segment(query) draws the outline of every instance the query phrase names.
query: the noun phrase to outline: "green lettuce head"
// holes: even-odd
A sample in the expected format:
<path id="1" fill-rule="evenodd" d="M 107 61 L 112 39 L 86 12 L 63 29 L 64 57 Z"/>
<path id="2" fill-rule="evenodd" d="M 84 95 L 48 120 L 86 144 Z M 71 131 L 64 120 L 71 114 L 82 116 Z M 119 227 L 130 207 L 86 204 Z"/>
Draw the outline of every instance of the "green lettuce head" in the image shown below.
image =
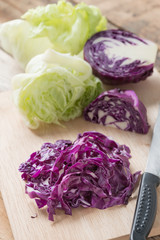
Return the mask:
<path id="1" fill-rule="evenodd" d="M 95 33 L 102 30 L 106 30 L 106 19 L 102 16 L 100 11 L 97 7 L 93 6 L 89 6 L 84 3 L 81 3 L 74 6 L 70 3 L 62 0 L 55 4 L 51 4 L 44 6 L 40 6 L 34 9 L 28 10 L 22 17 L 22 19 L 13 20 L 3 24 L 0 28 L 0 44 L 3 49 L 9 53 L 16 59 L 20 62 L 21 66 L 24 68 L 31 58 L 36 55 L 44 52 L 46 49 L 51 48 L 63 53 L 70 53 L 73 55 L 77 54 L 83 49 L 84 45 L 89 38 Z"/>
<path id="2" fill-rule="evenodd" d="M 63 54 L 50 49 L 48 49 L 44 54 L 36 55 L 28 64 L 26 68 L 26 73 L 22 73 L 15 76 L 12 81 L 13 94 L 14 102 L 22 114 L 28 127 L 33 128 L 38 128 L 40 121 L 50 123 L 60 124 L 61 121 L 67 121 L 75 118 L 81 115 L 84 108 L 102 92 L 102 85 L 100 80 L 92 75 L 92 71 L 89 64 L 78 56 L 72 56 L 69 54 Z"/>

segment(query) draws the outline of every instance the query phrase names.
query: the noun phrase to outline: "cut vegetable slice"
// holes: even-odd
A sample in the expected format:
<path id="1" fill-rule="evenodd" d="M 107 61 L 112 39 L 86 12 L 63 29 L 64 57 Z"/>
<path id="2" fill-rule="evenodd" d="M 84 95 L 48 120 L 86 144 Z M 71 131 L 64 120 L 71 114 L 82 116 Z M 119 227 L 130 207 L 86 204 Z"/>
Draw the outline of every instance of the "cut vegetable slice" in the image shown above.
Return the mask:
<path id="1" fill-rule="evenodd" d="M 137 37 L 135 34 L 128 32 L 120 30 L 108 30 L 97 33 L 90 38 L 85 45 L 84 50 L 84 57 L 87 62 L 89 62 L 93 69 L 93 73 L 101 79 L 104 83 L 115 84 L 120 84 L 124 83 L 137 82 L 145 79 L 152 74 L 158 48 L 156 44 L 148 40 Z"/>
<path id="2" fill-rule="evenodd" d="M 90 103 L 88 107 L 85 108 L 84 113 L 84 118 L 88 121 L 101 124 L 108 126 L 113 126 L 123 130 L 146 134 L 149 130 L 149 126 L 147 120 L 147 112 L 145 107 L 143 103 L 139 100 L 137 95 L 136 94 L 133 90 L 128 90 L 112 89 L 114 90 L 107 91 L 103 93 L 99 96 L 91 103 Z"/>

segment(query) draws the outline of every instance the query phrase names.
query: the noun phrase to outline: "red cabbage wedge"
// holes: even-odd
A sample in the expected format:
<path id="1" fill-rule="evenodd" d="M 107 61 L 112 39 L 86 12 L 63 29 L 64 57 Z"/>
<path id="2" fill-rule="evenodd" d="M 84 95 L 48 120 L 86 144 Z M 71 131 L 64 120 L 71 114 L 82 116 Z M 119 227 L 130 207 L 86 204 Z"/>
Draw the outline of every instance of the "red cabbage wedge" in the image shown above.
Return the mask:
<path id="1" fill-rule="evenodd" d="M 30 158 L 24 163 L 20 165 L 19 170 L 22 174 L 22 179 L 26 181 L 26 193 L 32 198 L 34 198 L 39 208 L 43 207 L 47 204 L 47 209 L 49 216 L 49 220 L 54 220 L 52 215 L 56 214 L 56 209 L 63 209 L 65 213 L 71 215 L 72 213 L 72 208 L 76 208 L 80 206 L 104 209 L 115 205 L 126 204 L 133 191 L 140 174 L 140 172 L 137 172 L 131 175 L 129 158 L 131 157 L 129 148 L 124 145 L 120 145 L 103 134 L 96 132 L 84 132 L 83 134 L 79 134 L 76 140 L 72 143 L 68 140 L 60 140 L 53 143 L 44 143 L 40 150 L 31 154 Z"/>
<path id="2" fill-rule="evenodd" d="M 106 91 L 104 92 L 100 95 L 84 109 L 84 118 L 89 121 L 100 124 L 108 126 L 113 126 L 123 130 L 137 132 L 135 133 L 140 133 L 145 134 L 147 133 L 149 129 L 149 125 L 147 121 L 147 111 L 143 103 L 139 100 L 137 95 L 136 94 L 133 90 L 129 90 L 111 89 L 113 90 Z"/>
<path id="3" fill-rule="evenodd" d="M 157 52 L 157 45 L 149 40 L 143 39 L 130 32 L 125 31 L 121 30 L 107 30 L 94 34 L 86 43 L 84 49 L 84 58 L 92 67 L 93 73 L 101 79 L 104 83 L 111 84 L 121 84 L 125 83 L 138 82 L 145 79 L 152 74 Z"/>

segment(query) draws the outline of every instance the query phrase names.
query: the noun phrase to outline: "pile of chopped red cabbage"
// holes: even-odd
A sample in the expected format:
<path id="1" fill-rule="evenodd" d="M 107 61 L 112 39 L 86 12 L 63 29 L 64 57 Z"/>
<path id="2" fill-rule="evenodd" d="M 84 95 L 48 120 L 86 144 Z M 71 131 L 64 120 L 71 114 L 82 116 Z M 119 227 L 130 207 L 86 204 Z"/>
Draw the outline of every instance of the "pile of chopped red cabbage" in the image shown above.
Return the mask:
<path id="1" fill-rule="evenodd" d="M 19 166 L 19 171 L 22 172 L 21 178 L 26 181 L 25 189 L 30 198 L 34 198 L 39 208 L 43 207 L 47 204 L 47 209 L 49 216 L 49 220 L 54 220 L 53 215 L 56 214 L 56 209 L 63 209 L 65 213 L 71 215 L 72 213 L 72 208 L 76 208 L 80 206 L 104 209 L 115 205 L 126 204 L 134 189 L 136 183 L 141 172 L 137 172 L 132 175 L 129 168 L 130 149 L 125 145 L 120 145 L 106 136 L 98 132 L 84 132 L 83 134 L 79 134 L 77 138 L 73 143 L 68 140 L 59 140 L 54 143 L 44 143 L 39 151 L 32 153 L 27 161 Z"/>

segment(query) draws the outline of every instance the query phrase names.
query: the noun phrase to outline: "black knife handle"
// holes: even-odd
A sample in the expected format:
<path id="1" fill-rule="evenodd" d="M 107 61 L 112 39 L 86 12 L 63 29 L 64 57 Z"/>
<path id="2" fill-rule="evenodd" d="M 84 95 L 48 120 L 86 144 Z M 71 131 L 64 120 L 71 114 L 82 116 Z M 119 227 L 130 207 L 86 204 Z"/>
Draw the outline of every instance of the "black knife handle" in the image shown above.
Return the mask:
<path id="1" fill-rule="evenodd" d="M 150 173 L 146 172 L 145 172 L 142 177 L 140 186 L 139 191 L 136 207 L 133 220 L 131 232 L 130 236 L 130 240 L 145 240 L 147 237 L 151 229 L 155 219 L 157 207 L 157 194 L 156 189 L 160 182 L 160 178 Z"/>

